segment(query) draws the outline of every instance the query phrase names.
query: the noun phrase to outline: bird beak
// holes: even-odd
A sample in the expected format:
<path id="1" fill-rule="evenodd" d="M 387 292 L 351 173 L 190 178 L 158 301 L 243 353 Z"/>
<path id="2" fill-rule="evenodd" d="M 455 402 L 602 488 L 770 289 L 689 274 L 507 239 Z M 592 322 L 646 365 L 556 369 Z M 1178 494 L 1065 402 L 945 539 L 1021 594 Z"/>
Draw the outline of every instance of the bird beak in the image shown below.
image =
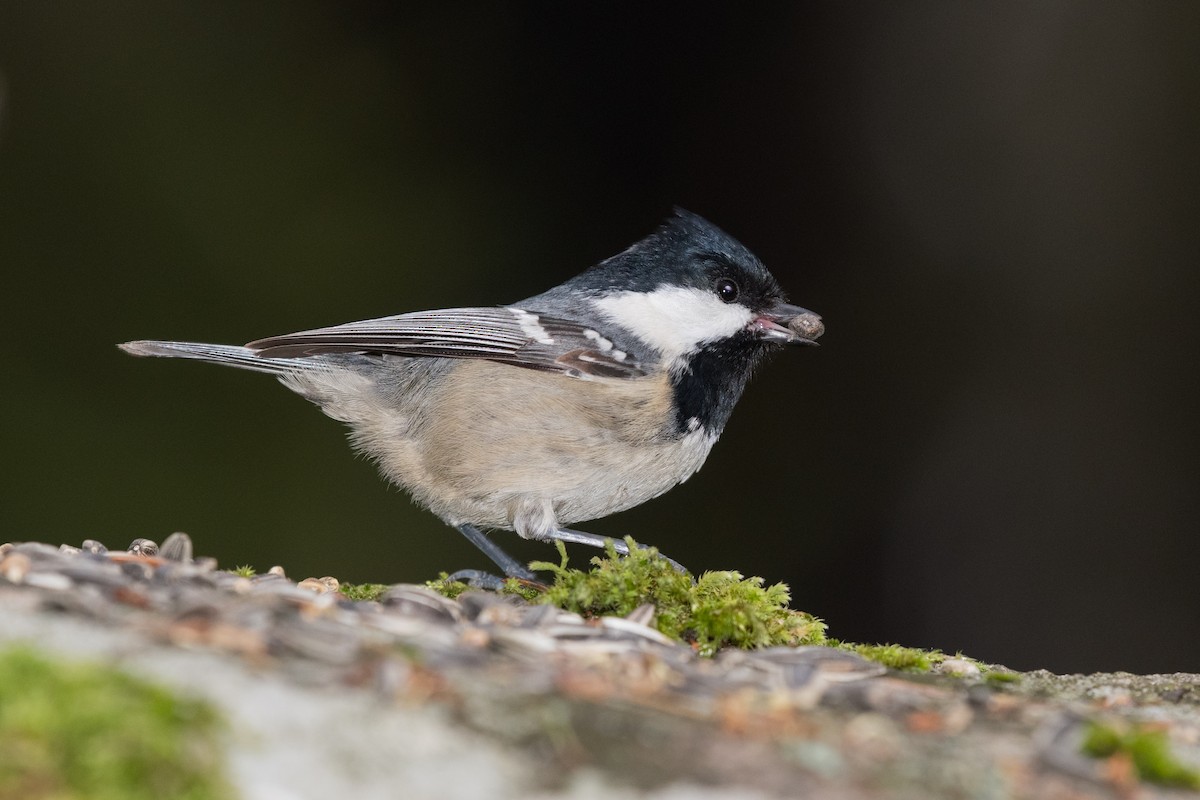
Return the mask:
<path id="1" fill-rule="evenodd" d="M 783 303 L 779 303 L 771 308 L 758 314 L 751 322 L 748 329 L 762 340 L 785 344 L 817 345 L 816 341 L 824 332 L 824 326 L 819 315 L 804 308 Z"/>

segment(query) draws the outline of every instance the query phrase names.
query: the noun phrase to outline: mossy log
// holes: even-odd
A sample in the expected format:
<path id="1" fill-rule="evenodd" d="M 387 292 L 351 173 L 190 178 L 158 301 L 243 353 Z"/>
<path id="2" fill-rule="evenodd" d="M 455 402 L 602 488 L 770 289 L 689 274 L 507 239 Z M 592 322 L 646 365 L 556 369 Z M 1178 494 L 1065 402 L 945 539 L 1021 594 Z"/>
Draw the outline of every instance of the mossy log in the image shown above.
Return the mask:
<path id="1" fill-rule="evenodd" d="M 1174 797 L 1200 787 L 1200 676 L 1020 674 L 961 658 L 894 648 L 857 648 L 891 666 L 836 645 L 709 647 L 710 639 L 680 642 L 659 631 L 653 600 L 635 604 L 624 616 L 592 616 L 512 595 L 467 591 L 452 599 L 424 587 L 400 585 L 345 593 L 334 579 L 289 580 L 280 570 L 224 572 L 175 541 L 167 558 L 146 551 L 113 553 L 94 547 L 72 552 L 29 544 L 0 549 L 0 658 L 42 659 L 45 677 L 59 667 L 144 680 L 146 694 L 218 722 L 178 734 L 200 738 L 171 752 L 193 754 L 213 783 L 163 797 L 371 797 L 506 798 L 1001 797 L 1074 798 Z M 109 706 L 112 727 L 75 731 L 68 725 L 13 730 L 0 707 L 0 737 L 95 736 L 113 742 L 140 716 Z M 0 746 L 0 798 L 29 796 L 30 774 Z M 76 687 L 57 719 L 111 697 L 111 685 L 97 679 Z M 121 788 L 76 790 L 64 774 L 54 797 L 120 796 Z M 32 689 L 40 671 L 24 669 L 18 681 Z M 168 770 L 185 769 L 164 757 Z"/>

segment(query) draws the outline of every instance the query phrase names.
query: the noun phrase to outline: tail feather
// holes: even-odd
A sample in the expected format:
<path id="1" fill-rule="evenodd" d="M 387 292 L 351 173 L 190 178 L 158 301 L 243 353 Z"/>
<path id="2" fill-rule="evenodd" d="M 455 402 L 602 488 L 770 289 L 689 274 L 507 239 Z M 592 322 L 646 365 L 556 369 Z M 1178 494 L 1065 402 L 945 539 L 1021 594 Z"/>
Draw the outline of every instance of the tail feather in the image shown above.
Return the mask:
<path id="1" fill-rule="evenodd" d="M 132 355 L 144 357 L 172 357 L 192 359 L 276 375 L 284 375 L 326 368 L 319 359 L 307 358 L 274 358 L 259 356 L 258 352 L 247 347 L 202 343 L 142 340 L 119 344 L 120 349 Z"/>

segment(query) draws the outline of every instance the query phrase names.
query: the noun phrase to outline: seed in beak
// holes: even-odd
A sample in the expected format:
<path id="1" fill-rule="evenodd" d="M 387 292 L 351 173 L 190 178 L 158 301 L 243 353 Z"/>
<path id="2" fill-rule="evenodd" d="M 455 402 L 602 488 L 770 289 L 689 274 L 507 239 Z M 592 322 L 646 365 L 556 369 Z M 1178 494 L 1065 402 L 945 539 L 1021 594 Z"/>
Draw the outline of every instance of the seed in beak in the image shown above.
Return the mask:
<path id="1" fill-rule="evenodd" d="M 805 339 L 814 340 L 818 338 L 823 334 L 825 329 L 820 317 L 814 313 L 808 312 L 794 317 L 787 322 L 787 327 L 800 336 Z"/>

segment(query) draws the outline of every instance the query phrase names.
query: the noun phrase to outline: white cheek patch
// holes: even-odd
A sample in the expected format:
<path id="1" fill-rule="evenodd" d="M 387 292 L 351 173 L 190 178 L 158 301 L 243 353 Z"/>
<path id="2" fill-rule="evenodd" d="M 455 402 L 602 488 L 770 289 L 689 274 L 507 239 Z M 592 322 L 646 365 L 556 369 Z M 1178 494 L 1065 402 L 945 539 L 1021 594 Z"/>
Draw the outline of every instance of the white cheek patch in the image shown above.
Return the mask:
<path id="1" fill-rule="evenodd" d="M 673 361 L 696 351 L 703 344 L 728 337 L 747 327 L 753 319 L 752 311 L 738 303 L 725 304 L 712 291 L 674 286 L 662 286 L 650 292 L 618 291 L 593 300 L 594 307 L 607 318 L 629 330 L 644 342 L 658 350 L 666 360 Z"/>

